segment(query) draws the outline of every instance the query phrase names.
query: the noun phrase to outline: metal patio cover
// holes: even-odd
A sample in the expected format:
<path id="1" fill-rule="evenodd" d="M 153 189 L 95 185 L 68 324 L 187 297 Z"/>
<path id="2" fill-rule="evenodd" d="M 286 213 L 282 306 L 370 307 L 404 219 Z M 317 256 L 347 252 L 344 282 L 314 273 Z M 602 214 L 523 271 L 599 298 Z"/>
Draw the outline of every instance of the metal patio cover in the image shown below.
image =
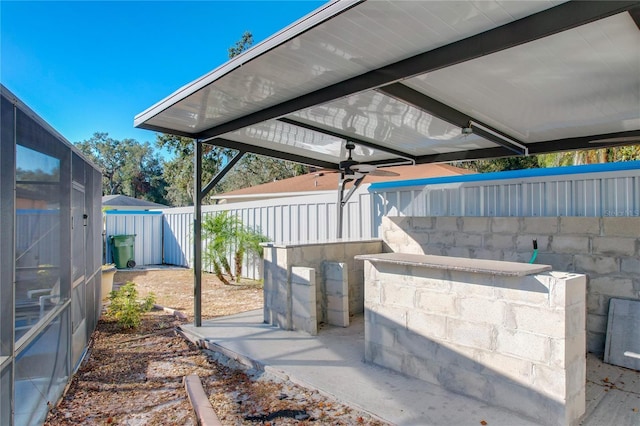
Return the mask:
<path id="1" fill-rule="evenodd" d="M 332 1 L 206 75 L 190 83 L 135 117 L 135 127 L 190 137 L 212 144 L 333 169 L 345 158 L 345 140 L 355 141 L 354 159 L 379 164 L 403 162 L 428 163 L 529 154 L 636 143 L 640 142 L 640 1 L 375 1 Z"/>

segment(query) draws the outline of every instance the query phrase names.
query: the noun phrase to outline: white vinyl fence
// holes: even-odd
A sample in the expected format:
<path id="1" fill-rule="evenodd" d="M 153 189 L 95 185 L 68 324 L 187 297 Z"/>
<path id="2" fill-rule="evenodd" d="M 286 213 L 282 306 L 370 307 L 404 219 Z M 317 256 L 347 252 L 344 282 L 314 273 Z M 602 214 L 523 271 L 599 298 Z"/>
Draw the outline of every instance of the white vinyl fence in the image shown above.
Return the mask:
<path id="1" fill-rule="evenodd" d="M 550 169 L 539 169 L 476 175 L 468 175 L 363 185 L 353 196 L 345 209 L 343 238 L 364 239 L 377 237 L 379 225 L 383 216 L 577 216 L 640 216 L 640 162 L 623 163 Z M 301 197 L 292 197 L 209 206 L 203 206 L 203 217 L 225 211 L 238 215 L 246 226 L 262 233 L 275 242 L 320 242 L 334 239 L 336 234 L 336 211 L 337 193 L 333 191 Z M 193 260 L 192 249 L 193 207 L 165 209 L 153 212 L 107 215 L 106 234 L 136 234 L 136 263 L 140 265 L 162 263 L 190 267 Z M 261 279 L 260 263 L 255 259 L 246 259 L 242 270 L 248 278 Z M 211 271 L 210 265 L 204 263 L 203 270 Z"/>

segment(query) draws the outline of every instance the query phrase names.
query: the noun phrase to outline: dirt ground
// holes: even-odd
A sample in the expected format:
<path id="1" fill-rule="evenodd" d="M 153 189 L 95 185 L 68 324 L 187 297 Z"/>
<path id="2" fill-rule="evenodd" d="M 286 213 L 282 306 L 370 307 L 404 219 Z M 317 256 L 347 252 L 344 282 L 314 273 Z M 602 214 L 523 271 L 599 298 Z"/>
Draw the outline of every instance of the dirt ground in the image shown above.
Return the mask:
<path id="1" fill-rule="evenodd" d="M 214 410 L 224 425 L 385 425 L 368 415 L 318 393 L 256 371 L 247 371 L 234 362 L 219 355 L 198 349 L 175 332 L 175 328 L 185 321 L 157 310 L 144 315 L 142 326 L 132 330 L 122 330 L 113 319 L 104 313 L 92 337 L 88 353 L 62 399 L 56 404 L 52 404 L 45 425 L 192 425 L 196 423 L 182 380 L 185 375 L 196 374 L 200 377 Z M 142 298 L 153 291 L 157 304 L 182 311 L 193 321 L 193 273 L 189 270 L 161 270 L 151 271 L 117 272 L 115 282 L 134 281 Z M 204 274 L 202 284 L 202 317 L 207 318 L 236 313 L 262 307 L 262 289 L 259 283 L 251 282 L 228 286 L 221 283 L 213 275 Z"/>
<path id="2" fill-rule="evenodd" d="M 156 297 L 156 304 L 181 311 L 187 315 L 189 322 L 193 322 L 194 302 L 194 285 L 193 270 L 189 269 L 174 268 L 170 269 L 131 271 L 117 271 L 114 277 L 114 283 L 131 281 L 135 282 L 141 297 L 145 297 L 152 291 Z M 263 304 L 263 295 L 261 283 L 245 279 L 241 280 L 240 284 L 224 285 L 212 274 L 203 272 L 201 287 L 201 312 L 203 320 L 261 308 Z"/>

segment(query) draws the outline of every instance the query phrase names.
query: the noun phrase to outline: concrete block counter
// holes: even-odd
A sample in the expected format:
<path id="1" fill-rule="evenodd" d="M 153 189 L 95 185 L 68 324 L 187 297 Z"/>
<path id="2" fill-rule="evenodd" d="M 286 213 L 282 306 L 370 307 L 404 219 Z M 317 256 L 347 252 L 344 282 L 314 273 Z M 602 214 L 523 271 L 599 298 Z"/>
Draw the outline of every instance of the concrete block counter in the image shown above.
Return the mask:
<path id="1" fill-rule="evenodd" d="M 546 265 L 429 255 L 394 253 L 355 255 L 356 260 L 364 260 L 365 302 L 365 360 L 439 385 L 449 390 L 476 398 L 521 413 L 542 424 L 565 425 L 576 423 L 585 410 L 586 342 L 586 275 L 550 271 L 551 267 Z"/>

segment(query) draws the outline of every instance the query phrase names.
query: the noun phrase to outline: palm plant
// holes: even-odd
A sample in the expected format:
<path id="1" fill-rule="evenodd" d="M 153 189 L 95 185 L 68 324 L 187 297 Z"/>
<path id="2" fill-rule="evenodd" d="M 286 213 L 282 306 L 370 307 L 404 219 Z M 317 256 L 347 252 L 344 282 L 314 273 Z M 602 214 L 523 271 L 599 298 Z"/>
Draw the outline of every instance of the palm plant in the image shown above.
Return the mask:
<path id="1" fill-rule="evenodd" d="M 235 280 L 239 283 L 242 272 L 242 265 L 245 254 L 252 254 L 262 256 L 261 242 L 269 241 L 266 236 L 244 226 L 239 217 L 224 211 L 212 216 L 208 216 L 203 222 L 202 226 L 203 234 L 208 241 L 203 257 L 210 262 L 216 275 L 220 281 L 226 284 L 230 284 L 223 273 L 224 271 L 233 281 L 234 277 L 228 259 L 229 254 L 234 253 L 235 270 L 236 276 Z"/>
<path id="2" fill-rule="evenodd" d="M 245 254 L 254 255 L 262 258 L 263 254 L 263 248 L 260 244 L 268 241 L 268 238 L 256 230 L 250 229 L 243 225 L 238 229 L 237 238 L 237 245 L 234 257 L 236 276 L 236 282 L 240 282 L 241 277 L 242 275 L 243 261 Z"/>

